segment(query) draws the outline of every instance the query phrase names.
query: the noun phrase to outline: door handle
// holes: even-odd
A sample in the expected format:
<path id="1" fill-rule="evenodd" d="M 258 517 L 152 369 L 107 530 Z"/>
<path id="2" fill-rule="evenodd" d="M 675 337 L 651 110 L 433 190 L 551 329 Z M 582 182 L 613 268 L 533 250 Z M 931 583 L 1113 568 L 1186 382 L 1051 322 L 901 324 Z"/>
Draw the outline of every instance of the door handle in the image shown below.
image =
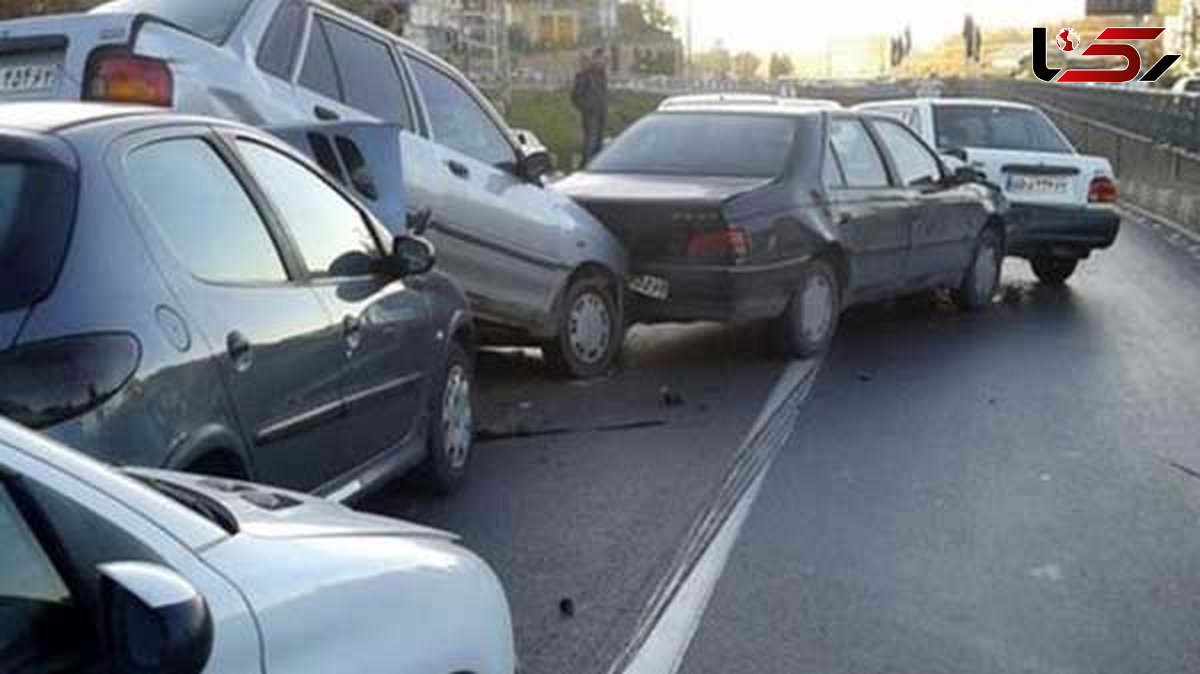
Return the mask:
<path id="1" fill-rule="evenodd" d="M 361 346 L 363 329 L 361 321 L 357 318 L 348 316 L 343 320 L 343 332 L 347 350 L 347 357 L 351 357 L 356 350 Z"/>
<path id="2" fill-rule="evenodd" d="M 314 106 L 314 114 L 318 120 L 325 121 L 336 121 L 340 120 L 340 115 L 335 111 L 329 108 L 320 105 Z"/>
<path id="3" fill-rule="evenodd" d="M 243 373 L 247 371 L 252 367 L 254 358 L 253 348 L 251 343 L 245 335 L 238 331 L 232 331 L 227 337 L 227 351 L 236 372 Z"/>
<path id="4" fill-rule="evenodd" d="M 465 179 L 470 177 L 470 171 L 468 167 L 461 163 L 455 160 L 448 160 L 447 166 L 452 174 L 460 178 Z"/>

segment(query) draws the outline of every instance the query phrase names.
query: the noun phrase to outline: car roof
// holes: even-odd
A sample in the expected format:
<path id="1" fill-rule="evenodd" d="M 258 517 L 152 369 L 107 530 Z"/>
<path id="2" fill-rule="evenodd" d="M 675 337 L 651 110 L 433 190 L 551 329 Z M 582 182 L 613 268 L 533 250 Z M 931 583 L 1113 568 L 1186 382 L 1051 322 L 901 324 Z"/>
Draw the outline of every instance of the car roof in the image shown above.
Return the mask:
<path id="1" fill-rule="evenodd" d="M 0 126 L 36 133 L 52 134 L 71 128 L 98 122 L 145 116 L 164 115 L 170 114 L 162 109 L 142 106 L 73 102 L 50 101 L 46 102 L 11 103 L 0 105 Z"/>
<path id="2" fill-rule="evenodd" d="M 657 114 L 689 114 L 702 113 L 772 117 L 801 117 L 830 111 L 831 108 L 819 106 L 779 105 L 769 105 L 737 103 L 707 104 L 696 104 L 676 105 L 659 109 Z"/>
<path id="3" fill-rule="evenodd" d="M 841 104 L 830 99 L 800 98 L 784 97 L 766 94 L 734 93 L 717 93 L 713 94 L 700 94 L 673 96 L 663 101 L 658 108 L 663 110 L 693 107 L 756 106 L 806 108 L 806 107 L 832 109 L 842 108 Z"/>
<path id="4" fill-rule="evenodd" d="M 1034 106 L 1023 103 L 998 99 L 972 98 L 938 97 L 915 97 L 906 99 L 896 99 L 866 102 L 854 107 L 861 109 L 867 109 L 897 105 L 920 105 L 943 106 L 948 105 L 986 107 L 1001 107 L 1015 109 L 1034 109 Z"/>

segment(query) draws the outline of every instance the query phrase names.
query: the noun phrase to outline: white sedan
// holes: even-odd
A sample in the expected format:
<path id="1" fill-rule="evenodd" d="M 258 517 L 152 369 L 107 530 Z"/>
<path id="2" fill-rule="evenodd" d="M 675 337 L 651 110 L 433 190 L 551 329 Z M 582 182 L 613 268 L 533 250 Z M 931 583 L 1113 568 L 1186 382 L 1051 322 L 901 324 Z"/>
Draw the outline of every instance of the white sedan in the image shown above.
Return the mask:
<path id="1" fill-rule="evenodd" d="M 1104 157 L 1081 154 L 1042 111 L 1030 105 L 990 99 L 927 98 L 876 102 L 860 105 L 855 109 L 893 116 L 905 122 L 940 152 L 978 172 L 1001 190 L 1010 205 L 1006 245 L 1009 254 L 1029 259 L 1034 272 L 1041 282 L 1054 285 L 1064 284 L 1075 271 L 1080 261 L 1095 251 L 1112 246 L 1119 232 L 1120 217 L 1115 208 L 1119 192 L 1111 163 Z"/>
<path id="2" fill-rule="evenodd" d="M 485 563 L 456 544 L 450 534 L 389 519 L 358 514 L 328 501 L 245 483 L 154 471 L 120 473 L 0 418 L 0 672 L 104 672 L 173 674 L 286 672 L 290 674 L 348 672 L 513 674 L 515 661 L 509 610 L 499 581 Z"/>

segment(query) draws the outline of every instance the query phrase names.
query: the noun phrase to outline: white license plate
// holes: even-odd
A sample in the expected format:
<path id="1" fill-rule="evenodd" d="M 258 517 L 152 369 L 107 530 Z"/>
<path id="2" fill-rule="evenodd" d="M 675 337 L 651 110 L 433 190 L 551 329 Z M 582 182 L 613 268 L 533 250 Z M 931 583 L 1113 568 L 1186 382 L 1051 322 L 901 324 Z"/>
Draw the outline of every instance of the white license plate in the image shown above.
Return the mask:
<path id="1" fill-rule="evenodd" d="M 46 90 L 53 88 L 57 81 L 57 65 L 17 65 L 0 67 L 0 93 L 21 93 Z"/>
<path id="2" fill-rule="evenodd" d="M 1015 174 L 1008 177 L 1007 182 L 1007 191 L 1014 192 L 1055 195 L 1069 193 L 1073 181 L 1070 176 L 1055 176 L 1035 175 Z"/>
<path id="3" fill-rule="evenodd" d="M 638 294 L 660 301 L 664 301 L 668 299 L 670 294 L 670 286 L 668 281 L 659 277 L 648 275 L 640 275 L 631 279 L 629 283 L 630 290 Z"/>

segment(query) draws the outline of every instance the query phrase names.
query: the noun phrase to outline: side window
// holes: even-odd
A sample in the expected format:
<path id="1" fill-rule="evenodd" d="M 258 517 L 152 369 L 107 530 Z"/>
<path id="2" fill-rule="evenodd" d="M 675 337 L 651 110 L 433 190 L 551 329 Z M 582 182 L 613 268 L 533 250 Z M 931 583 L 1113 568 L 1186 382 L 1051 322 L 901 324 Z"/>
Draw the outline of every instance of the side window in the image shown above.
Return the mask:
<path id="1" fill-rule="evenodd" d="M 822 169 L 822 180 L 824 187 L 837 189 L 846 187 L 846 182 L 844 177 L 832 144 L 829 144 L 826 148 Z"/>
<path id="2" fill-rule="evenodd" d="M 313 20 L 303 64 L 298 81 L 301 86 L 331 99 L 342 100 L 342 90 L 329 42 L 322 22 Z"/>
<path id="3" fill-rule="evenodd" d="M 411 128 L 411 120 L 406 91 L 391 47 L 386 43 L 332 21 L 317 19 L 323 26 L 333 52 L 336 67 L 341 79 L 345 103 L 384 121 L 402 124 L 407 128 Z"/>
<path id="4" fill-rule="evenodd" d="M 906 186 L 917 186 L 933 184 L 940 180 L 942 175 L 939 162 L 931 152 L 907 129 L 898 124 L 886 121 L 874 122 L 874 127 L 892 156 L 900 181 Z"/>
<path id="5" fill-rule="evenodd" d="M 485 163 L 495 166 L 510 166 L 516 162 L 515 152 L 504 135 L 472 95 L 458 83 L 433 67 L 416 58 L 410 58 L 410 63 L 424 99 L 436 141 Z"/>
<path id="6" fill-rule="evenodd" d="M 88 657 L 87 624 L 68 588 L 25 516 L 17 506 L 7 486 L 0 484 L 0 582 L 0 671 L 60 672 L 77 671 Z"/>
<path id="7" fill-rule="evenodd" d="M 194 275 L 207 281 L 241 283 L 286 281 L 288 277 L 277 249 L 262 217 L 236 177 L 210 144 L 198 137 L 160 142 L 137 149 L 129 155 L 126 167 L 131 188 L 176 255 Z"/>
<path id="8" fill-rule="evenodd" d="M 842 118 L 832 120 L 830 133 L 832 145 L 843 172 L 847 186 L 853 188 L 889 187 L 888 175 L 884 163 L 874 142 L 868 134 L 866 128 L 860 120 Z"/>
<path id="9" fill-rule="evenodd" d="M 271 200 L 292 236 L 308 269 L 316 275 L 339 277 L 367 275 L 373 273 L 379 253 L 379 248 L 359 209 L 307 167 L 282 153 L 253 141 L 239 140 L 236 145 L 258 183 Z"/>
<path id="10" fill-rule="evenodd" d="M 292 0 L 286 0 L 277 10 L 258 49 L 257 62 L 260 69 L 279 78 L 290 79 L 294 60 L 303 29 L 304 17 L 304 6 Z"/>

